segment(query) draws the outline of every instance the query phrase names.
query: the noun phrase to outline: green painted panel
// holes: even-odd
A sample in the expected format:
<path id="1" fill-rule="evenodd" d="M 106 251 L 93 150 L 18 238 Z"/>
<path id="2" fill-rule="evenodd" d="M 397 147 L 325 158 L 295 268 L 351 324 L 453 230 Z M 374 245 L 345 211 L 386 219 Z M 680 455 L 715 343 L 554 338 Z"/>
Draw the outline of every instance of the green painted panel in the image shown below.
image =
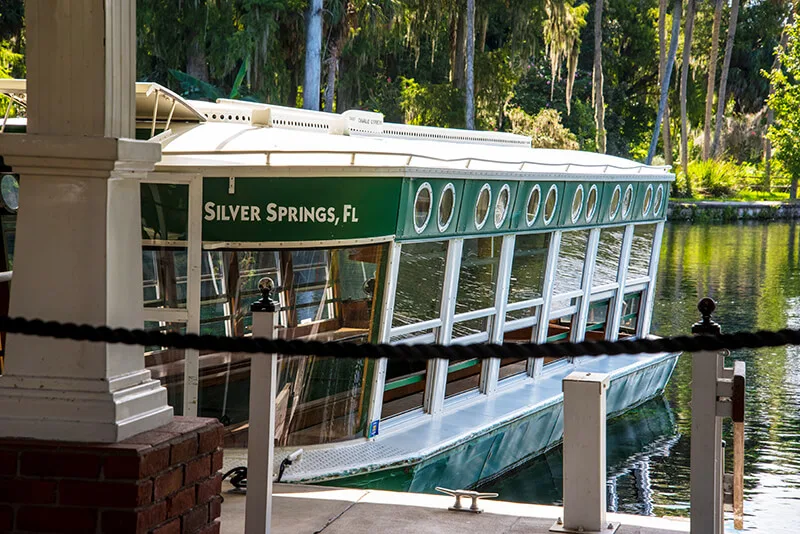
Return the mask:
<path id="1" fill-rule="evenodd" d="M 396 226 L 401 178 L 236 178 L 234 194 L 228 194 L 228 178 L 205 177 L 203 183 L 203 241 L 255 242 L 302 241 L 352 239 L 394 235 Z"/>
<path id="2" fill-rule="evenodd" d="M 559 226 L 563 228 L 588 226 L 591 222 L 586 221 L 586 209 L 588 196 L 592 187 L 592 182 L 588 181 L 586 182 L 569 182 L 565 183 L 561 202 L 562 206 L 559 217 Z M 575 220 L 573 222 L 573 202 L 578 191 L 581 191 L 580 204 Z M 597 208 L 591 219 L 593 222 L 597 217 Z M 598 188 L 598 196 L 600 192 Z"/>
<path id="3" fill-rule="evenodd" d="M 625 182 L 608 182 L 603 185 L 602 203 L 599 208 L 595 220 L 601 224 L 616 223 L 622 220 L 621 213 L 621 202 L 627 183 Z M 614 195 L 614 191 L 619 187 L 619 202 L 620 206 L 616 211 L 616 213 L 612 211 L 612 202 Z"/>
<path id="4" fill-rule="evenodd" d="M 507 231 L 511 228 L 511 222 L 516 199 L 518 186 L 518 181 L 494 181 L 468 180 L 465 184 L 463 199 L 461 203 L 461 210 L 458 221 L 458 233 L 465 235 L 477 235 L 494 234 Z M 498 227 L 495 223 L 495 213 L 498 197 L 502 192 L 504 188 L 508 188 L 508 205 L 507 212 L 503 221 Z M 476 221 L 477 204 L 481 193 L 484 189 L 488 189 L 489 195 L 488 211 L 482 226 L 478 225 Z"/>
<path id="5" fill-rule="evenodd" d="M 415 178 L 404 180 L 400 199 L 400 215 L 398 219 L 397 235 L 399 239 L 428 239 L 436 237 L 451 237 L 456 235 L 460 208 L 464 193 L 464 180 L 434 179 Z M 431 209 L 427 224 L 421 224 L 422 230 L 417 232 L 414 219 L 414 203 L 418 192 L 422 189 L 428 188 L 431 196 Z M 440 209 L 446 214 L 446 210 L 442 205 L 443 199 L 446 203 L 445 189 L 452 190 L 452 214 L 448 224 L 447 218 L 440 219 Z"/>
<path id="6" fill-rule="evenodd" d="M 511 222 L 511 228 L 515 230 L 520 231 L 549 228 L 555 227 L 559 218 L 563 198 L 564 182 L 540 181 L 524 181 L 519 183 L 517 196 Z M 556 203 L 550 224 L 545 224 L 545 205 L 548 193 L 554 185 L 556 188 Z M 533 210 L 535 216 L 531 225 L 528 225 L 528 204 L 531 199 L 534 190 L 538 185 L 538 196 L 539 194 L 538 210 Z"/>

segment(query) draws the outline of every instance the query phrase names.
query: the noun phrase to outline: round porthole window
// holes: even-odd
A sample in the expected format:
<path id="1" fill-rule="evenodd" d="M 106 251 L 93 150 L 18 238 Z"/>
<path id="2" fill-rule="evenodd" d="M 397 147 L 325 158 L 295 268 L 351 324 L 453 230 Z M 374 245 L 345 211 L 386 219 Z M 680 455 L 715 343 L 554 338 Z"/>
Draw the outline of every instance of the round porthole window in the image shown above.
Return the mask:
<path id="1" fill-rule="evenodd" d="M 544 212 L 544 221 L 545 225 L 549 225 L 555 215 L 555 211 L 557 203 L 557 198 L 558 194 L 556 185 L 552 185 L 549 190 L 545 201 Z"/>
<path id="2" fill-rule="evenodd" d="M 427 226 L 431 216 L 432 192 L 430 184 L 425 182 L 418 188 L 414 202 L 414 228 L 417 233 L 422 233 Z"/>
<path id="3" fill-rule="evenodd" d="M 572 203 L 571 212 L 571 219 L 574 224 L 579 218 L 583 208 L 583 199 L 584 195 L 583 186 L 579 184 L 574 194 Z"/>
<path id="4" fill-rule="evenodd" d="M 621 190 L 618 184 L 614 189 L 609 207 L 609 218 L 612 222 L 618 214 L 620 208 L 621 200 Z"/>
<path id="5" fill-rule="evenodd" d="M 653 211 L 654 215 L 657 216 L 660 214 L 662 205 L 664 188 L 663 189 L 663 185 L 659 185 L 657 189 L 655 197 L 655 201 Z"/>
<path id="6" fill-rule="evenodd" d="M 2 200 L 2 206 L 11 212 L 17 212 L 19 205 L 19 184 L 17 179 L 14 175 L 6 174 L 0 180 L 0 196 Z"/>
<path id="7" fill-rule="evenodd" d="M 591 220 L 594 216 L 597 208 L 597 201 L 598 191 L 596 185 L 592 185 L 589 192 L 586 205 L 586 212 L 585 217 L 587 222 Z"/>
<path id="8" fill-rule="evenodd" d="M 622 201 L 622 217 L 627 218 L 630 212 L 632 201 L 633 190 L 632 185 L 628 185 L 624 194 Z"/>
<path id="9" fill-rule="evenodd" d="M 491 189 L 488 183 L 483 185 L 480 191 L 476 202 L 474 216 L 475 227 L 479 230 L 484 226 L 488 217 L 491 201 Z"/>
<path id="10" fill-rule="evenodd" d="M 440 196 L 438 214 L 438 227 L 440 232 L 444 232 L 449 226 L 453 217 L 454 212 L 455 196 L 454 187 L 452 183 L 448 183 L 445 187 Z"/>
<path id="11" fill-rule="evenodd" d="M 510 192 L 509 186 L 507 185 L 503 185 L 498 195 L 495 207 L 494 220 L 495 227 L 498 228 L 503 224 L 506 218 L 508 211 Z"/>
<path id="12" fill-rule="evenodd" d="M 645 195 L 643 204 L 642 209 L 642 213 L 645 217 L 649 212 L 652 205 L 653 189 L 653 185 L 648 185 Z"/>
<path id="13" fill-rule="evenodd" d="M 541 189 L 538 183 L 532 189 L 529 195 L 527 204 L 526 215 L 526 222 L 528 226 L 533 225 L 539 213 L 541 201 Z"/>

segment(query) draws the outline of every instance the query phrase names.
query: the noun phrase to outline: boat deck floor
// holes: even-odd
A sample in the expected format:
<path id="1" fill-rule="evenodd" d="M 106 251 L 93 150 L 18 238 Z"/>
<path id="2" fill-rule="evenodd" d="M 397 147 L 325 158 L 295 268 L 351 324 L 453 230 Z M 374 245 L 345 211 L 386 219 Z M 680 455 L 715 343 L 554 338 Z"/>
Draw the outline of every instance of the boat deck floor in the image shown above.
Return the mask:
<path id="1" fill-rule="evenodd" d="M 473 533 L 488 534 L 510 533 L 545 534 L 563 512 L 560 507 L 513 503 L 492 500 L 482 501 L 483 514 L 476 514 L 447 511 L 454 499 L 447 496 L 297 485 L 275 484 L 274 491 L 272 534 L 357 534 L 392 533 L 425 534 Z M 689 532 L 689 521 L 682 518 L 661 518 L 620 514 L 608 514 L 608 520 L 621 523 L 618 534 L 673 534 L 679 532 Z M 244 532 L 245 496 L 228 492 L 232 488 L 226 482 L 223 486 L 224 502 L 222 506 L 221 534 L 240 534 Z"/>

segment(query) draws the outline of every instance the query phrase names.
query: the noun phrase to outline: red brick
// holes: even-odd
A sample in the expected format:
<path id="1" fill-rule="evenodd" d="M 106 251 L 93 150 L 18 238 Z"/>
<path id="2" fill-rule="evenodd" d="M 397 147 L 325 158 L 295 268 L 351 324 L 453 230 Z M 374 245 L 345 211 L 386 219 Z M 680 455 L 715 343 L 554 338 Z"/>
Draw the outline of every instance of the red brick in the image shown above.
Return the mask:
<path id="1" fill-rule="evenodd" d="M 213 498 L 212 499 L 209 505 L 209 520 L 213 521 L 221 516 L 221 506 L 224 501 L 224 498 L 218 495 Z"/>
<path id="2" fill-rule="evenodd" d="M 59 484 L 59 502 L 63 505 L 83 505 L 101 507 L 119 507 L 134 508 L 152 503 L 152 492 L 153 484 L 151 480 L 137 483 L 131 482 L 90 482 L 63 480 Z"/>
<path id="3" fill-rule="evenodd" d="M 0 532 L 4 532 L 11 531 L 13 527 L 14 512 L 11 506 L 0 506 Z"/>
<path id="4" fill-rule="evenodd" d="M 167 444 L 164 446 L 147 450 L 140 455 L 119 455 L 107 457 L 104 464 L 104 475 L 106 479 L 139 479 L 152 476 L 168 468 L 169 464 L 170 448 Z"/>
<path id="5" fill-rule="evenodd" d="M 101 523 L 101 532 L 105 534 L 144 534 L 154 527 L 164 522 L 166 518 L 166 503 L 163 501 L 149 506 L 134 510 L 107 510 L 102 512 Z"/>
<path id="6" fill-rule="evenodd" d="M 207 455 L 187 463 L 185 474 L 185 485 L 188 485 L 200 480 L 204 479 L 210 476 L 211 472 L 211 455 Z"/>
<path id="7" fill-rule="evenodd" d="M 49 481 L 19 479 L 15 480 L 11 479 L 0 480 L 0 503 L 44 504 L 56 503 L 56 483 Z"/>
<path id="8" fill-rule="evenodd" d="M 223 466 L 223 451 L 220 449 L 213 453 L 212 458 L 212 467 L 211 469 L 212 473 L 222 470 Z"/>
<path id="9" fill-rule="evenodd" d="M 102 460 L 100 456 L 92 454 L 78 454 L 43 452 L 22 452 L 20 462 L 20 474 L 27 476 L 83 478 L 98 479 Z"/>
<path id="10" fill-rule="evenodd" d="M 207 502 L 217 495 L 221 494 L 221 489 L 222 475 L 218 472 L 215 476 L 202 482 L 197 485 L 197 496 L 196 501 L 199 505 Z"/>
<path id="11" fill-rule="evenodd" d="M 198 448 L 198 439 L 196 434 L 191 434 L 181 441 L 180 441 L 171 445 L 171 451 L 170 464 L 174 466 L 178 464 L 183 463 L 197 456 Z"/>
<path id="12" fill-rule="evenodd" d="M 216 521 L 209 524 L 200 530 L 198 534 L 220 534 L 221 526 L 220 522 Z"/>
<path id="13" fill-rule="evenodd" d="M 35 507 L 25 506 L 17 510 L 16 529 L 20 531 L 75 533 L 95 532 L 97 519 L 97 510 L 90 508 Z"/>
<path id="14" fill-rule="evenodd" d="M 182 534 L 197 534 L 202 528 L 208 524 L 208 512 L 209 506 L 206 504 L 194 508 L 182 517 Z"/>
<path id="15" fill-rule="evenodd" d="M 17 453 L 14 451 L 0 451 L 0 476 L 9 476 L 17 474 Z"/>
<path id="16" fill-rule="evenodd" d="M 175 517 L 184 513 L 195 505 L 195 492 L 194 485 L 181 491 L 167 499 L 167 517 Z"/>
<path id="17" fill-rule="evenodd" d="M 184 466 L 181 466 L 164 473 L 158 476 L 154 482 L 154 495 L 153 499 L 156 501 L 160 500 L 167 496 L 172 494 L 179 490 L 183 485 Z"/>
<path id="18" fill-rule="evenodd" d="M 202 454 L 214 451 L 222 444 L 222 427 L 216 425 L 204 430 L 199 433 L 199 446 L 198 453 Z"/>
<path id="19" fill-rule="evenodd" d="M 180 518 L 176 518 L 158 527 L 152 531 L 152 534 L 181 534 L 181 522 Z"/>
<path id="20" fill-rule="evenodd" d="M 160 428 L 135 435 L 121 442 L 122 443 L 128 445 L 132 444 L 149 445 L 156 447 L 180 436 L 184 432 L 166 431 L 165 427 L 160 427 Z"/>

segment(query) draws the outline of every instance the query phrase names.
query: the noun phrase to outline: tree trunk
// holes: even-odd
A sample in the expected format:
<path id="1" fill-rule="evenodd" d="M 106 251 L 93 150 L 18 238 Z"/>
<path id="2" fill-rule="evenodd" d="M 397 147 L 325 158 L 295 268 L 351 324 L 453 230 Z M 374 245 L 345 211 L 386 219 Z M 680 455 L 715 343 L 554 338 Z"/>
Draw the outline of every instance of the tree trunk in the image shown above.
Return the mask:
<path id="1" fill-rule="evenodd" d="M 481 29 L 478 40 L 477 44 L 477 48 L 481 53 L 485 52 L 485 46 L 487 31 L 488 33 L 489 14 L 485 12 L 482 14 L 481 21 Z"/>
<path id="2" fill-rule="evenodd" d="M 475 44 L 475 0 L 467 0 L 467 11 L 466 24 L 467 28 L 466 45 L 466 116 L 465 124 L 467 129 L 471 130 L 475 130 L 475 109 L 474 86 L 474 66 Z"/>
<path id="3" fill-rule="evenodd" d="M 715 11 L 713 22 L 711 51 L 709 56 L 708 73 L 704 126 L 703 147 L 702 158 L 704 162 L 709 158 L 711 146 L 711 123 L 713 103 L 715 91 L 716 65 L 718 57 L 719 34 L 723 4 L 723 0 L 716 0 Z"/>
<path id="4" fill-rule="evenodd" d="M 595 43 L 593 73 L 593 100 L 595 107 L 596 139 L 596 147 L 598 152 L 602 153 L 606 153 L 606 133 L 604 125 L 604 108 L 603 85 L 602 56 L 602 22 L 603 4 L 604 0 L 596 0 L 595 8 L 594 33 Z"/>
<path id="5" fill-rule="evenodd" d="M 327 77 L 325 93 L 325 105 L 324 110 L 327 112 L 334 113 L 334 108 L 335 83 L 338 70 L 339 56 L 338 49 L 336 46 L 332 46 L 330 52 L 330 57 L 326 60 L 327 68 Z"/>
<path id="6" fill-rule="evenodd" d="M 457 54 L 457 30 L 459 23 L 458 9 L 456 9 L 451 15 L 449 22 L 450 60 L 450 66 L 449 81 L 453 84 L 455 81 L 455 75 L 456 71 L 455 67 Z"/>
<path id="7" fill-rule="evenodd" d="M 455 60 L 453 64 L 453 83 L 456 88 L 461 89 L 465 89 L 466 37 L 466 17 L 461 13 L 458 14 L 456 37 Z"/>
<path id="8" fill-rule="evenodd" d="M 673 22 L 669 52 L 667 62 L 664 71 L 664 78 L 661 84 L 661 91 L 658 111 L 649 149 L 646 164 L 651 164 L 656 151 L 661 124 L 666 109 L 668 92 L 672 72 L 674 68 L 675 59 L 679 35 L 682 6 L 681 0 L 675 0 L 673 11 Z"/>
<path id="9" fill-rule="evenodd" d="M 695 0 L 688 0 L 686 17 L 684 29 L 684 44 L 681 71 L 680 96 L 681 120 L 681 143 L 680 147 L 681 167 L 686 180 L 687 192 L 691 195 L 692 192 L 691 183 L 688 172 L 688 145 L 689 127 L 687 119 L 687 90 L 691 56 L 692 39 L 695 11 Z"/>
<path id="10" fill-rule="evenodd" d="M 667 7 L 667 0 L 659 0 L 659 17 L 658 21 L 659 35 L 659 85 L 663 84 L 667 58 L 667 45 L 665 28 Z M 672 157 L 671 134 L 670 130 L 669 109 L 668 104 L 664 110 L 662 136 L 665 164 L 671 166 L 673 163 Z"/>
<path id="11" fill-rule="evenodd" d="M 190 43 L 187 53 L 186 73 L 192 76 L 207 83 L 209 82 L 208 68 L 203 36 L 200 34 L 195 34 Z"/>
<path id="12" fill-rule="evenodd" d="M 303 109 L 319 110 L 320 104 L 321 62 L 322 32 L 322 20 L 323 0 L 310 0 L 308 10 L 306 14 L 306 39 L 305 62 L 305 72 L 303 88 Z"/>
<path id="13" fill-rule="evenodd" d="M 715 123 L 715 129 L 711 152 L 713 157 L 718 157 L 720 150 L 720 139 L 724 113 L 726 105 L 726 98 L 727 80 L 730 63 L 738 18 L 739 0 L 732 0 L 725 54 L 721 73 Z"/>

